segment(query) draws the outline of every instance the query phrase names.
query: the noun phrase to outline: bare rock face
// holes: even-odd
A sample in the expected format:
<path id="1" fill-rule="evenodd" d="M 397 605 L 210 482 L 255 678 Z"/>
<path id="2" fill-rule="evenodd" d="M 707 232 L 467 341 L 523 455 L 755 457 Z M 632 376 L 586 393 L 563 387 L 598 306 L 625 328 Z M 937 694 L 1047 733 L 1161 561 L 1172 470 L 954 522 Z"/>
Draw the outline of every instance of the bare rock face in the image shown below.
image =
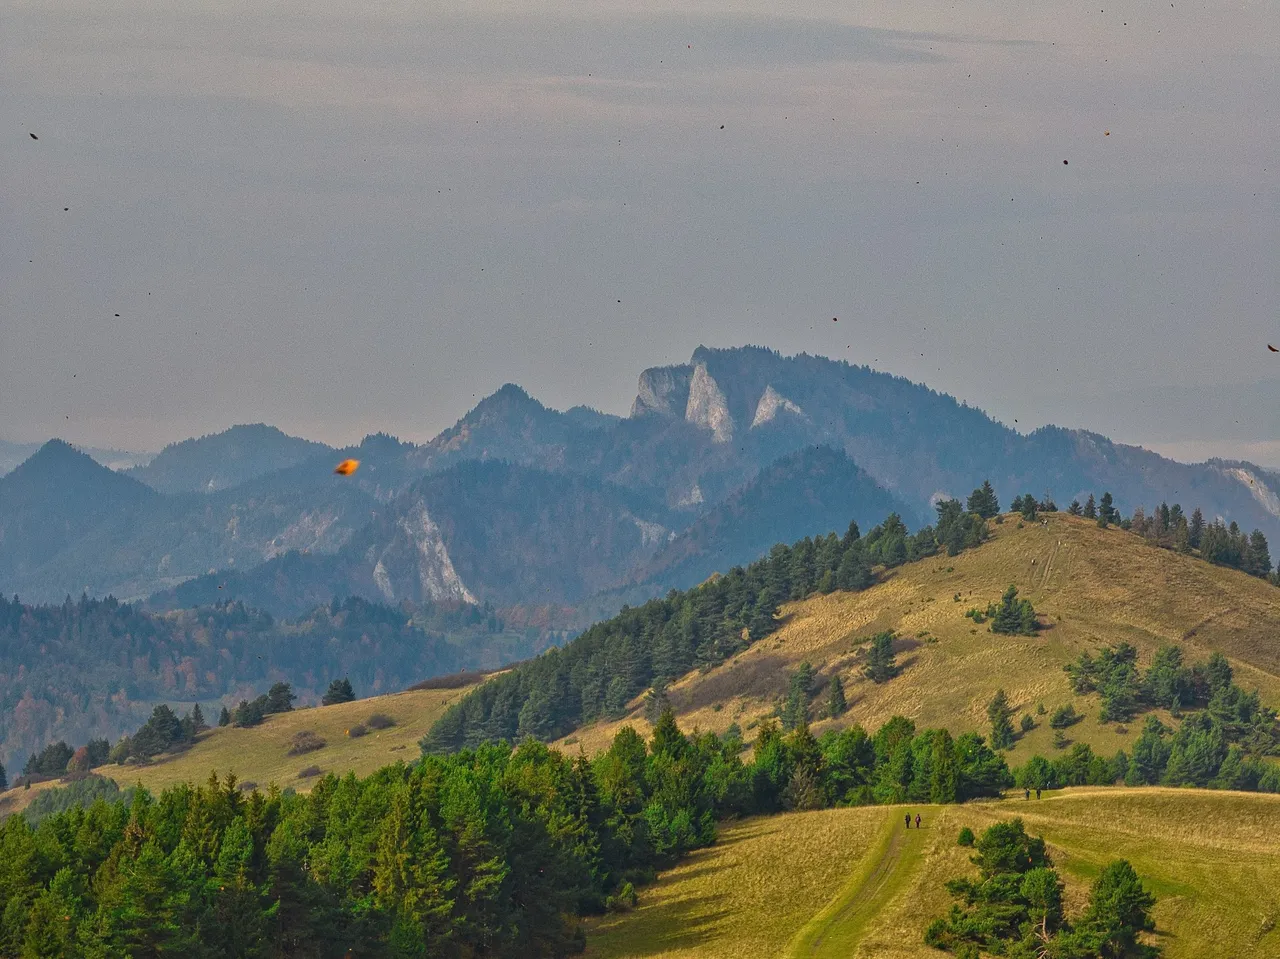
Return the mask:
<path id="1" fill-rule="evenodd" d="M 786 412 L 803 417 L 805 414 L 799 406 L 780 394 L 770 385 L 766 389 L 759 400 L 751 426 L 753 429 L 775 420 L 781 412 Z"/>
<path id="2" fill-rule="evenodd" d="M 1271 515 L 1280 517 L 1280 496 L 1268 486 L 1261 472 L 1250 468 L 1248 464 L 1225 464 L 1212 467 L 1225 476 L 1235 480 L 1248 490 L 1255 500 Z"/>
<path id="3" fill-rule="evenodd" d="M 631 416 L 658 415 L 670 418 L 683 417 L 687 405 L 693 370 L 688 366 L 652 367 L 642 372 L 639 378 L 637 395 L 631 410 Z"/>
<path id="4" fill-rule="evenodd" d="M 708 371 L 705 363 L 700 363 L 694 368 L 690 383 L 688 400 L 684 417 L 690 423 L 710 429 L 717 443 L 726 443 L 732 439 L 734 426 L 725 395 Z"/>
<path id="5" fill-rule="evenodd" d="M 477 603 L 476 599 L 461 581 L 448 554 L 440 529 L 427 512 L 425 505 L 419 502 L 397 519 L 395 534 L 391 541 L 380 549 L 372 546 L 368 559 L 374 563 L 373 578 L 380 593 L 389 602 L 407 599 L 414 601 L 433 601 L 450 600 Z"/>

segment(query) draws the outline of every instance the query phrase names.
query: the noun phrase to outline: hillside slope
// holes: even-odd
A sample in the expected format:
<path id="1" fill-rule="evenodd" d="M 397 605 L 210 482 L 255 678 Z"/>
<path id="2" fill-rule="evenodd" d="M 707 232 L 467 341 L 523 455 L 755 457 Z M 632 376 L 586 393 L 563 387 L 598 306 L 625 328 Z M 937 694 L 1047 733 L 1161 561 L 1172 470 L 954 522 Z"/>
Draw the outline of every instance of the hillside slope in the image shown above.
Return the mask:
<path id="1" fill-rule="evenodd" d="M 232 426 L 223 432 L 186 440 L 167 446 L 148 463 L 129 470 L 129 475 L 164 493 L 206 493 L 233 487 L 252 479 L 293 465 L 322 453 L 333 453 L 332 449 L 324 444 L 290 436 L 276 428 L 262 424 Z"/>
<path id="2" fill-rule="evenodd" d="M 1188 661 L 1199 661 L 1218 650 L 1230 659 L 1240 686 L 1260 689 L 1265 702 L 1280 703 L 1280 590 L 1265 581 L 1149 545 L 1140 537 L 1062 514 L 1046 514 L 1044 526 L 1007 519 L 984 545 L 954 557 L 936 556 L 893 570 L 885 581 L 861 593 L 834 593 L 785 606 L 782 629 L 725 663 L 704 673 L 693 672 L 671 688 L 670 697 L 682 727 L 721 731 L 736 721 L 749 741 L 759 720 L 773 713 L 787 689 L 788 674 L 803 661 L 811 662 L 820 688 L 834 672 L 842 677 L 850 709 L 839 721 L 819 720 L 819 702 L 811 710 L 815 732 L 856 721 L 871 731 L 894 715 L 906 715 L 922 727 L 944 726 L 955 732 L 986 728 L 986 705 L 998 687 L 1004 688 L 1017 714 L 1071 703 L 1088 718 L 1069 729 L 1069 737 L 1109 756 L 1139 734 L 1140 722 L 1126 727 L 1099 724 L 1096 696 L 1074 696 L 1062 667 L 1085 651 L 1122 640 L 1134 644 L 1144 664 L 1163 643 L 1180 644 Z M 1011 582 L 1034 605 L 1045 627 L 1037 637 L 1000 636 L 964 617 L 966 610 L 996 601 Z M 902 674 L 879 686 L 861 676 L 867 638 L 884 629 L 898 632 L 895 649 Z M 647 731 L 638 699 L 626 719 L 581 729 L 568 739 L 592 750 L 606 743 L 624 722 Z M 1016 764 L 1032 753 L 1053 754 L 1047 716 L 1039 716 L 1037 729 L 1019 739 L 1009 761 Z"/>
<path id="3" fill-rule="evenodd" d="M 999 820 L 1022 816 L 1030 833 L 1044 836 L 1066 882 L 1067 911 L 1079 911 L 1091 881 L 1110 859 L 1127 857 L 1156 897 L 1154 942 L 1162 947 L 1165 959 L 1216 959 L 1223 956 L 1280 956 L 1280 906 L 1273 894 L 1280 875 L 1272 838 L 1280 827 L 1280 796 L 1150 788 L 1138 789 L 1073 789 L 1028 803 L 1019 799 L 910 809 L 922 813 L 923 830 L 902 830 L 902 807 L 839 809 L 747 820 L 724 829 L 717 845 L 694 853 L 642 894 L 637 911 L 601 920 L 589 931 L 587 957 L 597 959 L 735 959 L 741 956 L 928 959 L 949 955 L 925 946 L 921 937 L 928 920 L 947 911 L 946 879 L 970 874 L 969 851 L 956 845 L 957 830 L 966 825 L 977 832 Z"/>

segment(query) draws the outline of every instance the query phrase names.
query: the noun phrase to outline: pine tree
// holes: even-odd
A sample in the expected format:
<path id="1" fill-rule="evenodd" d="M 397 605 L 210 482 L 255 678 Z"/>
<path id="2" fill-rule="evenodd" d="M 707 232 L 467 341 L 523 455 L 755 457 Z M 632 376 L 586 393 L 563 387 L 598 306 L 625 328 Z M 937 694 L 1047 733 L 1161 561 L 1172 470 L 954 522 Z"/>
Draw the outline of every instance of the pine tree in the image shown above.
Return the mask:
<path id="1" fill-rule="evenodd" d="M 844 714 L 848 709 L 844 688 L 842 682 L 837 674 L 833 674 L 829 683 L 826 710 L 827 717 L 834 719 Z M 2 770 L 0 770 L 0 776 L 2 776 Z"/>
<path id="2" fill-rule="evenodd" d="M 809 699 L 812 682 L 812 666 L 807 662 L 802 662 L 790 680 L 788 696 L 781 716 L 783 728 L 787 730 L 797 729 L 800 725 L 807 722 Z"/>
<path id="3" fill-rule="evenodd" d="M 1205 525 L 1202 510 L 1198 507 L 1194 509 L 1188 525 L 1188 540 L 1189 546 L 1193 549 L 1200 549 L 1202 538 Z"/>
<path id="4" fill-rule="evenodd" d="M 872 637 L 866 663 L 863 674 L 877 684 L 886 682 L 897 674 L 897 669 L 892 645 L 894 636 L 892 632 L 886 631 Z"/>
<path id="5" fill-rule="evenodd" d="M 322 705 L 331 705 L 354 701 L 356 697 L 349 679 L 345 678 L 332 680 L 326 692 L 322 698 Z"/>
<path id="6" fill-rule="evenodd" d="M 230 725 L 231 721 L 230 711 L 224 705 L 220 712 L 218 722 L 218 727 L 225 727 Z"/>
<path id="7" fill-rule="evenodd" d="M 1005 592 L 991 619 L 990 632 L 1009 635 L 1034 635 L 1040 627 L 1031 601 L 1017 599 L 1018 591 L 1015 585 L 1011 584 Z"/>
<path id="8" fill-rule="evenodd" d="M 1114 508 L 1112 494 L 1105 491 L 1097 508 L 1097 514 L 1098 525 L 1104 528 L 1117 522 L 1119 518 L 1118 511 Z"/>
<path id="9" fill-rule="evenodd" d="M 655 678 L 651 687 L 646 694 L 644 702 L 644 716 L 651 726 L 656 726 L 661 716 L 670 709 L 670 705 L 667 690 L 667 682 L 664 677 L 660 676 Z"/>
<path id="10" fill-rule="evenodd" d="M 989 703 L 987 709 L 987 714 L 991 729 L 991 746 L 995 749 L 1008 749 L 1013 746 L 1014 738 L 1014 729 L 1011 719 L 1013 711 L 1003 689 L 998 689 L 995 695 Z"/>
<path id="11" fill-rule="evenodd" d="M 0 763 L 0 792 L 7 790 L 8 788 L 7 778 L 4 766 Z"/>
<path id="12" fill-rule="evenodd" d="M 1098 512 L 1093 494 L 1091 493 L 1088 497 L 1084 506 L 1082 514 L 1085 519 L 1098 519 Z"/>
<path id="13" fill-rule="evenodd" d="M 1243 567 L 1244 571 L 1252 575 L 1265 578 L 1271 571 L 1272 566 L 1267 539 L 1260 530 L 1255 529 L 1249 537 Z"/>
<path id="14" fill-rule="evenodd" d="M 1068 514 L 1072 516 L 1081 516 L 1083 511 L 1082 507 L 1078 500 L 1073 499 L 1067 510 Z"/>
<path id="15" fill-rule="evenodd" d="M 194 729 L 197 734 L 209 728 L 206 722 L 200 705 L 196 702 L 191 712 L 191 718 Z"/>
<path id="16" fill-rule="evenodd" d="M 278 713 L 292 711 L 293 707 L 293 701 L 297 698 L 293 692 L 290 683 L 278 682 L 272 685 L 266 695 L 267 699 L 265 713 Z"/>
<path id="17" fill-rule="evenodd" d="M 989 480 L 984 480 L 982 486 L 974 490 L 968 498 L 966 506 L 968 512 L 973 513 L 985 519 L 991 519 L 999 513 L 999 505 L 998 500 Z"/>
<path id="18" fill-rule="evenodd" d="M 1126 860 L 1116 860 L 1107 865 L 1092 886 L 1088 906 L 1078 926 L 1086 941 L 1097 943 L 1099 955 L 1121 957 L 1138 955 L 1138 934 L 1156 928 L 1150 912 L 1156 901 L 1154 896 L 1146 890 L 1133 868 Z"/>

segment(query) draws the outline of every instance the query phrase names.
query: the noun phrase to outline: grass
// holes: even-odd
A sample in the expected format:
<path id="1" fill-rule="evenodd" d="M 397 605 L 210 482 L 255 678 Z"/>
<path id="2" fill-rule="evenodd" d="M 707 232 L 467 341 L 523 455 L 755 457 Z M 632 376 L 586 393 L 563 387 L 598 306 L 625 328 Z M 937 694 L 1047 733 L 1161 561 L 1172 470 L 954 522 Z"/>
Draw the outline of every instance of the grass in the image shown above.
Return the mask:
<path id="1" fill-rule="evenodd" d="M 923 926 L 951 904 L 942 883 L 972 870 L 968 850 L 955 845 L 961 825 L 978 831 L 996 821 L 1021 815 L 1032 834 L 1043 835 L 1067 883 L 1068 912 L 1082 909 L 1091 880 L 1111 858 L 1127 857 L 1157 896 L 1155 942 L 1163 948 L 1165 959 L 1214 959 L 1225 956 L 1280 956 L 1280 862 L 1274 837 L 1280 833 L 1280 796 L 1191 790 L 1114 788 L 1065 790 L 1028 802 L 1018 799 L 919 809 L 925 829 L 889 836 L 901 827 L 901 807 L 848 809 L 749 820 L 726 827 L 719 844 L 692 857 L 642 893 L 634 913 L 608 917 L 588 931 L 588 955 L 600 959 L 678 959 L 739 959 L 743 956 L 831 956 L 894 959 L 936 959 L 943 954 L 922 945 Z M 886 836 L 899 840 L 892 867 L 876 871 L 876 861 L 889 846 Z"/>
<path id="2" fill-rule="evenodd" d="M 140 783 L 154 792 L 180 782 L 202 782 L 213 772 L 234 772 L 241 782 L 254 782 L 264 789 L 271 783 L 307 792 L 315 782 L 315 776 L 299 780 L 298 773 L 310 766 L 319 766 L 323 772 L 367 774 L 396 762 L 416 759 L 419 755 L 418 742 L 448 705 L 464 695 L 467 688 L 411 691 L 335 705 L 310 708 L 269 716 L 260 726 L 244 729 L 221 727 L 205 733 L 190 750 L 145 766 L 104 766 L 95 771 L 116 780 L 122 786 Z M 325 747 L 299 755 L 288 755 L 296 734 L 313 732 L 326 742 Z M 395 725 L 379 730 L 370 728 L 364 735 L 353 738 L 346 734 L 377 712 L 389 717 Z"/>
<path id="3" fill-rule="evenodd" d="M 1280 628 L 1280 590 L 1263 580 L 1152 546 L 1120 529 L 1101 530 L 1089 521 L 1051 513 L 1047 525 L 1006 523 L 995 527 L 989 543 L 955 557 L 937 556 L 896 569 L 884 582 L 862 593 L 838 593 L 786 606 L 782 628 L 731 661 L 704 673 L 691 673 L 669 689 L 682 727 L 721 731 L 736 721 L 750 741 L 750 726 L 773 712 L 786 691 L 787 673 L 805 659 L 814 666 L 820 688 L 833 672 L 840 674 L 851 710 L 834 725 L 858 722 L 872 731 L 896 713 L 910 717 L 920 726 L 946 726 L 954 732 L 986 728 L 985 707 L 997 687 L 1005 688 L 1018 717 L 1030 712 L 1038 726 L 1018 740 L 1008 759 L 1015 765 L 1034 753 L 1055 755 L 1048 718 L 1055 708 L 1070 702 L 1086 719 L 1064 731 L 1069 742 L 1085 742 L 1106 756 L 1130 745 L 1140 732 L 1141 719 L 1123 728 L 1098 722 L 1098 697 L 1074 695 L 1062 667 L 1084 651 L 1124 640 L 1135 645 L 1144 664 L 1163 643 L 1180 643 L 1188 660 L 1203 660 L 1213 651 L 1223 651 L 1235 668 L 1237 681 L 1247 689 L 1258 687 L 1267 703 L 1280 704 L 1280 645 L 1272 639 Z M 1034 604 L 1045 628 L 1036 638 L 1000 636 L 964 617 L 965 610 L 997 600 L 1011 582 Z M 896 630 L 900 676 L 879 686 L 861 676 L 866 638 L 883 629 Z M 623 722 L 647 733 L 639 699 L 628 718 L 576 731 L 575 737 L 589 753 L 606 745 Z M 819 719 L 817 702 L 811 716 L 816 734 L 833 724 Z"/>

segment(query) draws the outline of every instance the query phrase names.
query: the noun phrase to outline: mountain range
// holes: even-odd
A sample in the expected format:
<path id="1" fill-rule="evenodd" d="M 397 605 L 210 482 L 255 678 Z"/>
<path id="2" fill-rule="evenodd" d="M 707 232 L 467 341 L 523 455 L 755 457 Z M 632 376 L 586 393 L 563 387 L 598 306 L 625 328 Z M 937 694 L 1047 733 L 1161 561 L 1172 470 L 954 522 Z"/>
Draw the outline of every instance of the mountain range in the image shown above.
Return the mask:
<path id="1" fill-rule="evenodd" d="M 903 378 L 817 356 L 784 356 L 763 348 L 697 349 L 688 363 L 642 371 L 630 415 L 620 418 L 580 406 L 563 412 L 548 408 L 517 386 L 505 385 L 432 440 L 416 446 L 379 433 L 341 451 L 258 424 L 174 444 L 146 463 L 117 473 L 58 440 L 47 444 L 0 481 L 0 590 L 33 601 L 60 601 L 66 594 L 114 595 L 172 608 L 236 598 L 281 615 L 296 615 L 337 595 L 352 594 L 383 602 L 474 601 L 506 608 L 578 609 L 584 615 L 693 583 L 755 557 L 773 543 L 875 520 L 894 509 L 913 527 L 931 521 L 933 504 L 990 480 L 1003 501 L 1025 492 L 1054 497 L 1061 505 L 1109 490 L 1123 512 L 1168 500 L 1273 536 L 1280 534 L 1280 477 L 1251 463 L 1215 461 L 1188 466 L 1089 432 L 1050 426 L 1022 435 L 975 408 Z M 335 476 L 331 468 L 345 456 L 362 460 L 353 477 Z"/>

